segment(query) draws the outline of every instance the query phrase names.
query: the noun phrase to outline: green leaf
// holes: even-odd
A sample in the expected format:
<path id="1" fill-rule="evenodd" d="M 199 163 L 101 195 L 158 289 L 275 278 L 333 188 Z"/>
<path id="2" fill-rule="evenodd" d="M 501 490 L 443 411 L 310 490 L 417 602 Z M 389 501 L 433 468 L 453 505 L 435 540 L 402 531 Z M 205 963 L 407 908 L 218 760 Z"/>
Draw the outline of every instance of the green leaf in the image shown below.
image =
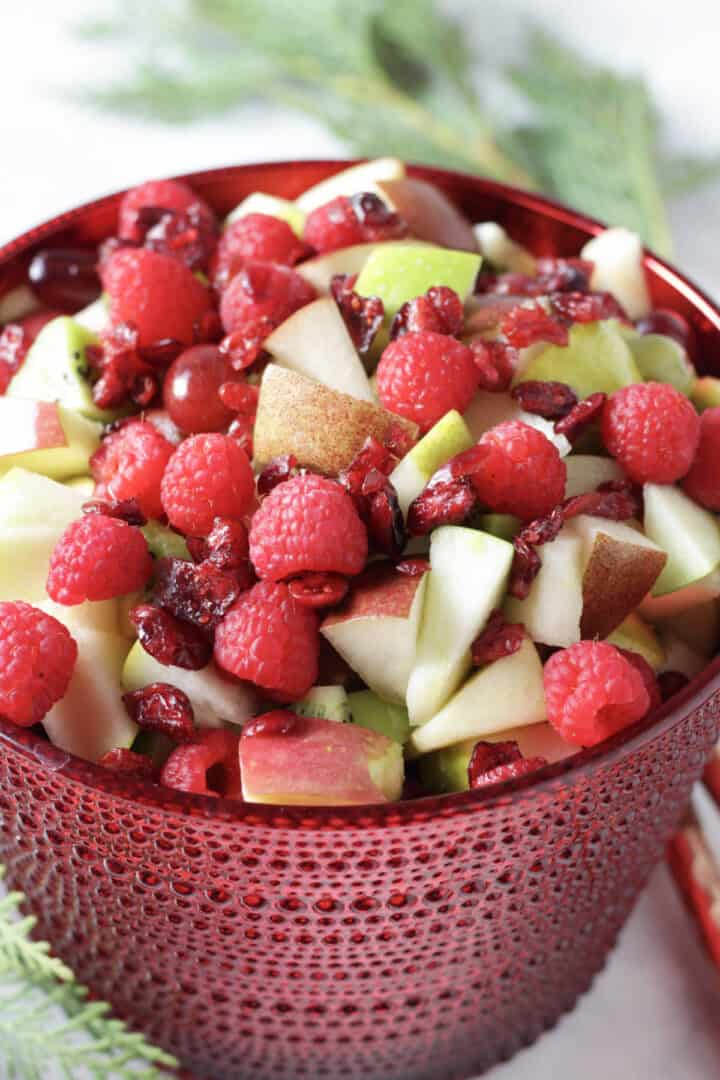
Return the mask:
<path id="1" fill-rule="evenodd" d="M 720 156 L 708 158 L 702 158 L 695 156 L 682 156 L 672 159 L 661 160 L 660 169 L 662 189 L 666 196 L 672 196 L 681 195 L 720 179 Z"/>

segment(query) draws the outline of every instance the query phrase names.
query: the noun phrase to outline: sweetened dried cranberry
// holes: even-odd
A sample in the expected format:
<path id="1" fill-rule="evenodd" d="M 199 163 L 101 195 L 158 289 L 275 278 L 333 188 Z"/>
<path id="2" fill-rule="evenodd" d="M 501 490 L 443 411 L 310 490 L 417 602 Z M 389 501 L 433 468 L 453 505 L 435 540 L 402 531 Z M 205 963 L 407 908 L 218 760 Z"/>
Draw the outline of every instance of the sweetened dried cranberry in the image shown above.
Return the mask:
<path id="1" fill-rule="evenodd" d="M 589 288 L 594 264 L 590 261 L 577 258 L 539 257 L 536 263 L 536 278 L 544 293 L 562 292 L 583 293 Z"/>
<path id="2" fill-rule="evenodd" d="M 344 598 L 348 590 L 348 580 L 341 575 L 330 573 L 307 573 L 290 580 L 287 584 L 291 595 L 295 601 L 305 607 L 316 608 L 322 608 L 336 605 Z"/>
<path id="3" fill-rule="evenodd" d="M 518 778 L 534 772 L 548 764 L 547 760 L 539 755 L 528 759 L 521 756 L 515 759 L 480 772 L 475 770 L 473 781 L 470 786 L 474 789 Z"/>
<path id="4" fill-rule="evenodd" d="M 229 410 L 245 416 L 255 416 L 259 395 L 259 388 L 255 385 L 240 381 L 228 381 L 221 384 L 218 391 L 221 402 Z"/>
<path id="5" fill-rule="evenodd" d="M 102 289 L 97 270 L 97 255 L 94 249 L 81 249 L 59 248 L 40 251 L 33 257 L 28 270 L 28 278 L 36 294 L 46 306 L 72 312 L 87 305 L 97 297 Z"/>
<path id="6" fill-rule="evenodd" d="M 378 296 L 364 297 L 354 291 L 353 286 L 358 276 L 338 274 L 331 279 L 331 293 L 337 304 L 355 348 L 362 354 L 368 351 L 384 319 L 384 304 Z"/>
<path id="7" fill-rule="evenodd" d="M 567 325 L 575 323 L 588 323 L 606 319 L 616 318 L 627 322 L 627 317 L 622 307 L 610 293 L 604 292 L 587 293 L 577 292 L 561 292 L 550 295 L 550 302 L 554 315 L 562 322 Z"/>
<path id="8" fill-rule="evenodd" d="M 28 341 L 22 326 L 18 324 L 9 323 L 4 326 L 0 335 L 0 394 L 4 394 L 14 374 L 20 369 L 28 351 Z"/>
<path id="9" fill-rule="evenodd" d="M 258 476 L 257 483 L 257 491 L 260 496 L 265 496 L 277 486 L 291 478 L 296 473 L 298 466 L 298 460 L 293 454 L 279 456 L 271 460 Z"/>
<path id="10" fill-rule="evenodd" d="M 361 514 L 368 530 L 368 537 L 375 549 L 392 558 L 397 558 L 404 549 L 407 538 L 403 516 L 395 489 L 389 480 L 385 480 L 384 485 L 367 496 L 368 508 L 365 514 Z"/>
<path id="11" fill-rule="evenodd" d="M 518 272 L 505 272 L 497 275 L 491 274 L 481 280 L 482 288 L 478 291 L 500 295 L 511 295 L 529 297 L 543 295 L 545 289 L 543 283 L 536 278 L 532 276 Z"/>
<path id="12" fill-rule="evenodd" d="M 516 653 L 522 645 L 525 636 L 524 625 L 519 623 L 512 624 L 507 622 L 502 612 L 496 608 L 491 614 L 484 629 L 476 638 L 472 644 L 471 649 L 472 661 L 475 666 L 480 666 Z"/>
<path id="13" fill-rule="evenodd" d="M 191 742 L 195 735 L 194 714 L 190 700 L 182 690 L 168 683 L 156 682 L 141 689 L 124 694 L 122 699 L 129 716 L 141 728 L 158 732 L 178 742 Z"/>
<path id="14" fill-rule="evenodd" d="M 581 400 L 563 417 L 555 423 L 554 430 L 559 435 L 563 435 L 573 444 L 590 423 L 594 422 L 603 408 L 606 400 L 606 393 L 596 392 Z"/>
<path id="15" fill-rule="evenodd" d="M 410 332 L 432 331 L 452 336 L 456 336 L 462 333 L 464 322 L 464 306 L 458 294 L 447 286 L 433 286 L 426 293 L 403 304 L 394 318 L 390 330 L 390 338 L 394 339 Z"/>
<path id="16" fill-rule="evenodd" d="M 430 570 L 430 563 L 427 558 L 419 557 L 410 557 L 396 563 L 395 569 L 401 573 L 411 577 L 421 576 L 425 573 Z"/>
<path id="17" fill-rule="evenodd" d="M 485 341 L 478 339 L 470 343 L 473 359 L 479 373 L 479 389 L 491 392 L 504 392 L 509 388 L 518 363 L 518 350 L 507 342 L 497 341 Z"/>
<path id="18" fill-rule="evenodd" d="M 641 498 L 630 483 L 623 481 L 613 481 L 606 485 L 602 485 L 596 491 L 584 493 L 566 500 L 562 506 L 563 519 L 567 520 L 581 513 L 617 521 L 623 521 L 641 514 Z"/>
<path id="19" fill-rule="evenodd" d="M 673 670 L 661 672 L 657 677 L 658 684 L 661 696 L 663 702 L 668 700 L 685 688 L 690 682 L 689 678 L 682 672 Z"/>
<path id="20" fill-rule="evenodd" d="M 143 242 L 145 247 L 178 259 L 194 270 L 207 268 L 218 241 L 217 227 L 212 217 L 200 203 L 190 204 L 186 211 L 181 211 L 150 207 L 142 207 L 137 214 L 138 227 L 144 237 Z"/>
<path id="21" fill-rule="evenodd" d="M 350 203 L 355 216 L 362 225 L 380 234 L 372 238 L 376 240 L 400 239 L 408 233 L 408 224 L 377 195 L 371 192 L 361 192 L 350 197 Z"/>
<path id="22" fill-rule="evenodd" d="M 471 789 L 478 786 L 477 780 L 490 770 L 522 759 L 522 754 L 517 741 L 509 740 L 508 741 L 496 742 L 479 741 L 474 748 L 468 766 L 468 776 Z"/>
<path id="23" fill-rule="evenodd" d="M 235 371 L 242 371 L 253 365 L 263 355 L 263 344 L 276 325 L 275 321 L 266 315 L 261 315 L 245 323 L 242 328 L 231 333 L 222 339 L 219 346 L 221 351 Z"/>
<path id="24" fill-rule="evenodd" d="M 569 339 L 567 327 L 561 324 L 538 303 L 528 305 L 520 304 L 513 308 L 505 315 L 500 324 L 501 331 L 509 343 L 516 348 L 523 348 L 540 341 L 547 342 L 562 346 L 567 345 Z"/>
<path id="25" fill-rule="evenodd" d="M 398 423 L 393 423 L 387 432 L 384 437 L 384 445 L 391 455 L 398 460 L 405 456 L 414 445 L 416 441 L 410 432 L 407 428 Z"/>
<path id="26" fill-rule="evenodd" d="M 137 630 L 138 638 L 145 651 L 162 664 L 179 667 L 188 670 L 200 670 L 209 663 L 212 655 L 212 645 L 204 634 L 190 623 L 182 621 L 160 607 L 149 604 L 135 606 L 129 613 L 130 620 Z"/>
<path id="27" fill-rule="evenodd" d="M 99 760 L 98 764 L 115 772 L 142 778 L 151 778 L 156 776 L 157 769 L 154 763 L 149 757 L 126 748 L 115 748 L 105 753 Z"/>
<path id="28" fill-rule="evenodd" d="M 525 599 L 528 595 L 533 582 L 540 570 L 542 564 L 540 557 L 534 547 L 516 536 L 513 541 L 514 554 L 508 589 L 509 594 L 518 599 Z"/>
<path id="29" fill-rule="evenodd" d="M 338 477 L 339 481 L 351 495 L 359 497 L 362 493 L 362 488 L 366 475 L 371 471 L 376 470 L 387 475 L 393 469 L 393 458 L 388 448 L 373 436 L 369 436 L 361 448 L 356 454 L 346 469 L 340 472 Z"/>
<path id="30" fill-rule="evenodd" d="M 246 526 L 240 521 L 216 517 L 211 530 L 203 542 L 204 552 L 203 558 L 207 559 L 220 569 L 228 571 L 244 570 L 248 559 L 249 548 L 248 539 L 248 532 Z"/>
<path id="31" fill-rule="evenodd" d="M 477 504 L 477 495 L 471 482 L 464 477 L 454 478 L 448 474 L 446 479 L 440 479 L 430 483 L 410 505 L 407 514 L 407 529 L 411 536 L 425 535 L 435 528 L 447 524 L 458 525 L 464 523 Z"/>
<path id="32" fill-rule="evenodd" d="M 135 499 L 115 500 L 91 499 L 83 504 L 82 509 L 83 513 L 95 513 L 118 518 L 133 526 L 143 526 L 147 523 L 147 519 L 140 509 L 139 505 Z"/>
<path id="33" fill-rule="evenodd" d="M 553 541 L 559 533 L 566 519 L 562 507 L 555 507 L 549 515 L 534 520 L 525 525 L 516 536 L 517 542 L 533 545 L 541 545 Z"/>
<path id="34" fill-rule="evenodd" d="M 275 736 L 293 733 L 298 728 L 300 720 L 299 715 L 288 710 L 276 710 L 258 716 L 247 722 L 242 729 L 242 738 L 269 736 Z"/>
<path id="35" fill-rule="evenodd" d="M 252 585 L 252 576 L 249 570 L 244 573 L 223 571 L 207 560 L 198 565 L 179 559 L 159 559 L 156 565 L 156 577 L 154 595 L 155 602 L 180 619 L 192 623 L 201 629 L 213 630 L 243 590 Z"/>
<path id="36" fill-rule="evenodd" d="M 227 434 L 235 440 L 245 451 L 250 459 L 252 459 L 253 453 L 253 440 L 254 416 L 248 416 L 238 415 L 233 421 L 228 429 Z"/>
<path id="37" fill-rule="evenodd" d="M 138 336 L 135 327 L 127 323 L 119 323 L 102 333 L 99 345 L 88 346 L 84 352 L 89 366 L 98 376 L 92 390 L 93 401 L 100 408 L 114 408 L 131 401 L 141 407 L 147 406 L 156 394 L 158 386 L 158 377 L 153 364 L 146 360 L 138 347 Z"/>
<path id="38" fill-rule="evenodd" d="M 559 418 L 567 415 L 577 403 L 577 395 L 568 385 L 561 382 L 551 381 L 530 380 L 517 385 L 511 392 L 512 398 L 527 412 L 549 419 Z"/>

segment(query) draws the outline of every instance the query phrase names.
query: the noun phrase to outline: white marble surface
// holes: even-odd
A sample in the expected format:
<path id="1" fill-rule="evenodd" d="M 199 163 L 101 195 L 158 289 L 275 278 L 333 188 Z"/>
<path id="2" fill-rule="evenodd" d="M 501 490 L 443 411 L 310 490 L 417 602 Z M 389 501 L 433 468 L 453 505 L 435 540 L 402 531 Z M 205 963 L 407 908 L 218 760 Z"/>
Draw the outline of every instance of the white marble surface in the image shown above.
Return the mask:
<path id="1" fill-rule="evenodd" d="M 274 109 L 253 107 L 187 130 L 103 115 L 68 101 L 64 95 L 84 78 L 122 66 L 122 57 L 98 52 L 67 37 L 67 23 L 103 9 L 95 0 L 26 0 L 20 5 L 3 4 L 0 16 L 0 92 L 4 103 L 0 118 L 0 242 L 64 208 L 145 178 L 233 162 L 342 153 L 343 147 L 313 123 Z M 663 868 L 659 869 L 635 912 L 608 967 L 576 1010 L 536 1046 L 490 1074 L 492 1080 L 605 1080 L 705 1080 L 720 1075 L 720 977 L 707 960 Z M 584 47 L 591 56 L 631 70 L 642 69 L 651 80 L 667 120 L 668 140 L 681 150 L 720 150 L 720 94 L 717 88 L 717 48 L 720 37 L 720 7 L 702 0 L 687 0 L 681 5 L 658 4 L 652 0 L 593 0 L 571 6 L 564 0 L 500 0 L 455 0 L 446 6 L 466 13 L 468 32 L 484 50 L 511 56 L 518 46 L 523 14 L 530 13 Z M 710 290 L 720 294 L 720 184 L 673 207 L 677 262 Z"/>

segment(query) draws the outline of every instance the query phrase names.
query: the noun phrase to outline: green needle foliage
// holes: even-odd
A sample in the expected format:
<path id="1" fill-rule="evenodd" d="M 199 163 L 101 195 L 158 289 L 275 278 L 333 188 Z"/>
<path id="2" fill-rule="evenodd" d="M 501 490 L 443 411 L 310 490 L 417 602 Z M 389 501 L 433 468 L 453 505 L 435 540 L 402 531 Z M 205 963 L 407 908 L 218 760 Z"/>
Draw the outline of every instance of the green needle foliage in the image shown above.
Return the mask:
<path id="1" fill-rule="evenodd" d="M 24 898 L 17 892 L 0 899 L 0 1069 L 9 1080 L 46 1080 L 50 1076 L 62 1076 L 70 1080 L 81 1077 L 96 1080 L 157 1080 L 167 1075 L 160 1067 L 174 1067 L 178 1064 L 171 1056 L 147 1043 L 143 1036 L 129 1031 L 123 1022 L 108 1018 L 109 1006 L 101 1002 L 88 1002 L 86 989 L 77 983 L 71 970 L 60 960 L 52 956 L 46 943 L 33 941 L 29 936 L 36 920 L 32 917 L 21 918 L 17 911 Z"/>

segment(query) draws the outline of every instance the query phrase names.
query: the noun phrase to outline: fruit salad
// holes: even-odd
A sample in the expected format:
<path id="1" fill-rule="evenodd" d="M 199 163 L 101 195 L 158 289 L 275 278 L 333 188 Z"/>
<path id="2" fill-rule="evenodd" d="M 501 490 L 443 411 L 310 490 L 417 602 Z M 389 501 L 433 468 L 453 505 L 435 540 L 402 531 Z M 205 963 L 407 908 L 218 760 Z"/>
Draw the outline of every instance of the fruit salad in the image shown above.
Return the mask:
<path id="1" fill-rule="evenodd" d="M 121 200 L 115 234 L 94 250 L 52 249 L 34 255 L 26 283 L 0 299 L 0 717 L 20 727 L 35 726 L 64 751 L 121 773 L 185 792 L 270 804 L 329 805 L 368 804 L 478 788 L 533 774 L 644 719 L 706 667 L 720 638 L 720 381 L 702 371 L 690 326 L 679 314 L 651 308 L 640 242 L 624 228 L 602 231 L 576 253 L 532 252 L 495 222 L 472 223 L 434 186 L 408 175 L 401 161 L 383 158 L 337 173 L 292 200 L 253 191 L 224 219 L 183 181 L 148 181 Z"/>

